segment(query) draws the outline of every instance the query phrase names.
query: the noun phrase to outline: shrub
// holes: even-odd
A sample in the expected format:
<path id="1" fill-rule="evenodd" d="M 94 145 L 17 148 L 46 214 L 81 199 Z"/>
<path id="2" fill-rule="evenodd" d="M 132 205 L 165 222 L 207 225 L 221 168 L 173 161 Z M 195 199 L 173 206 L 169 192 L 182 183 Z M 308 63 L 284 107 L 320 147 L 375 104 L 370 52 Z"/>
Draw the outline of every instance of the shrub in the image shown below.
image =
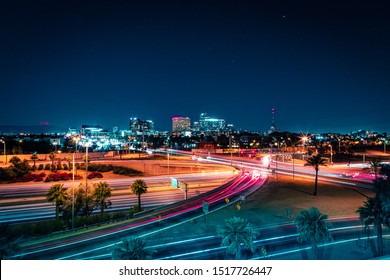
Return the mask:
<path id="1" fill-rule="evenodd" d="M 72 180 L 72 173 L 60 172 L 59 173 L 58 171 L 48 175 L 45 181 L 46 182 L 56 181 L 67 180 Z M 75 175 L 75 179 L 82 179 L 82 177 L 78 175 Z"/>
<path id="2" fill-rule="evenodd" d="M 43 164 L 39 164 L 38 166 L 38 170 L 43 170 L 44 166 Z"/>
<path id="3" fill-rule="evenodd" d="M 99 178 L 103 178 L 103 175 L 99 172 L 93 172 L 89 173 L 87 177 L 88 179 Z"/>
<path id="4" fill-rule="evenodd" d="M 50 164 L 46 164 L 44 168 L 44 170 L 51 170 L 51 165 Z"/>
<path id="5" fill-rule="evenodd" d="M 142 174 L 142 172 L 135 170 L 131 168 L 120 166 L 114 166 L 113 169 L 113 173 L 116 174 L 130 176 L 137 176 Z"/>
<path id="6" fill-rule="evenodd" d="M 62 165 L 61 164 L 57 164 L 57 170 L 62 170 Z"/>
<path id="7" fill-rule="evenodd" d="M 24 182 L 28 182 L 32 181 L 37 182 L 43 181 L 43 179 L 46 175 L 45 173 L 42 173 L 38 174 L 27 174 L 19 178 L 14 178 L 9 182 L 11 183 Z"/>
<path id="8" fill-rule="evenodd" d="M 63 170 L 68 170 L 68 165 L 67 164 L 63 164 Z"/>

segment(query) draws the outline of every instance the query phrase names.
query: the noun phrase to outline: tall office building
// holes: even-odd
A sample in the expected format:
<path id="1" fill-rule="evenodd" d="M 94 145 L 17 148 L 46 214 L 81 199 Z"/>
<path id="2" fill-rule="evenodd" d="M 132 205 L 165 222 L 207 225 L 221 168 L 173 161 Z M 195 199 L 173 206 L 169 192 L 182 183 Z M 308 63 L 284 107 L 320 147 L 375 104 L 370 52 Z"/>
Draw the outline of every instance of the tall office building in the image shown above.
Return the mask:
<path id="1" fill-rule="evenodd" d="M 223 119 L 213 118 L 208 116 L 207 113 L 202 113 L 200 116 L 199 125 L 201 133 L 202 132 L 212 133 L 213 132 L 220 132 L 224 131 L 225 127 L 225 120 Z"/>
<path id="2" fill-rule="evenodd" d="M 182 133 L 186 131 L 190 131 L 191 128 L 190 119 L 189 117 L 173 117 L 172 120 L 172 132 L 177 133 Z"/>
<path id="3" fill-rule="evenodd" d="M 129 125 L 129 129 L 132 135 L 138 135 L 143 134 L 147 135 L 155 133 L 154 132 L 154 122 L 151 120 L 142 120 L 139 118 L 130 118 Z"/>
<path id="4" fill-rule="evenodd" d="M 278 132 L 278 130 L 275 124 L 275 108 L 272 108 L 272 123 L 270 129 L 268 130 L 268 134 L 271 134 L 275 132 Z"/>

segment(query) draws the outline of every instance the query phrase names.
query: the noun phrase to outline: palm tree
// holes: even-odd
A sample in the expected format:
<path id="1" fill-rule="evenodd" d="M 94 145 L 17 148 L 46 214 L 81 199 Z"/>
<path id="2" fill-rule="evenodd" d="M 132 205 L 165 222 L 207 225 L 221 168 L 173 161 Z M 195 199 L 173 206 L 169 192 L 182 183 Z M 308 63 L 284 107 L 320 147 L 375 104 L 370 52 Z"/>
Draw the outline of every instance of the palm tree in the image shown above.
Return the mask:
<path id="1" fill-rule="evenodd" d="M 318 181 L 318 176 L 319 166 L 326 166 L 326 160 L 324 157 L 323 159 L 321 154 L 317 154 L 310 157 L 306 160 L 305 166 L 313 166 L 316 172 L 315 179 L 315 186 L 313 194 L 315 196 L 317 195 Z"/>
<path id="2" fill-rule="evenodd" d="M 225 220 L 226 225 L 217 227 L 217 234 L 222 237 L 222 241 L 221 246 L 226 246 L 227 252 L 228 254 L 235 255 L 236 260 L 241 258 L 241 249 L 243 244 L 244 248 L 248 248 L 253 253 L 255 249 L 253 242 L 257 235 L 255 229 L 249 224 L 248 220 L 237 217 L 233 217 Z"/>
<path id="3" fill-rule="evenodd" d="M 128 238 L 123 238 L 120 243 L 116 244 L 112 251 L 112 260 L 144 260 L 151 259 L 153 251 L 146 249 L 146 243 L 144 239 L 137 237 L 132 237 Z"/>
<path id="4" fill-rule="evenodd" d="M 147 186 L 144 180 L 140 179 L 136 179 L 132 185 L 131 185 L 130 189 L 132 193 L 138 196 L 138 208 L 140 212 L 141 210 L 141 195 L 146 193 L 147 191 Z"/>
<path id="5" fill-rule="evenodd" d="M 51 152 L 49 156 L 50 159 L 52 163 L 51 166 L 52 172 L 54 169 L 54 165 L 55 153 L 53 152 Z"/>
<path id="6" fill-rule="evenodd" d="M 318 245 L 331 239 L 331 236 L 326 224 L 327 217 L 329 216 L 322 214 L 317 208 L 313 207 L 308 210 L 301 211 L 295 218 L 294 222 L 297 228 L 298 237 L 297 238 L 299 242 L 303 242 L 310 243 L 315 257 L 318 258 Z"/>
<path id="7" fill-rule="evenodd" d="M 50 187 L 46 196 L 46 199 L 50 202 L 54 202 L 56 205 L 56 220 L 58 220 L 59 216 L 60 208 L 62 204 L 66 201 L 67 197 L 66 190 L 63 186 L 63 184 L 55 184 Z"/>
<path id="8" fill-rule="evenodd" d="M 111 197 L 111 194 L 112 190 L 108 183 L 106 182 L 100 182 L 96 184 L 95 185 L 94 191 L 93 193 L 93 197 L 100 202 L 100 208 L 102 214 L 103 212 L 105 207 L 105 203 L 107 198 Z"/>
<path id="9" fill-rule="evenodd" d="M 68 155 L 66 158 L 66 160 L 68 163 L 68 170 L 72 170 L 70 164 L 71 160 L 72 162 L 72 157 Z"/>
<path id="10" fill-rule="evenodd" d="M 369 161 L 370 167 L 370 169 L 374 172 L 375 176 L 375 180 L 376 182 L 378 178 L 378 174 L 380 167 L 381 169 L 381 161 L 377 158 L 375 158 Z"/>
<path id="11" fill-rule="evenodd" d="M 34 164 L 33 165 L 33 170 L 37 169 L 36 168 L 36 162 L 38 159 L 38 157 L 35 152 L 31 157 L 31 161 L 32 160 Z"/>
<path id="12" fill-rule="evenodd" d="M 377 236 L 377 255 L 382 256 L 384 252 L 383 247 L 383 242 L 382 225 L 390 226 L 390 185 L 388 180 L 379 179 L 375 181 L 374 186 L 375 195 L 372 197 L 368 197 L 363 206 L 356 211 L 359 215 L 362 222 L 367 226 L 372 225 L 376 228 Z"/>

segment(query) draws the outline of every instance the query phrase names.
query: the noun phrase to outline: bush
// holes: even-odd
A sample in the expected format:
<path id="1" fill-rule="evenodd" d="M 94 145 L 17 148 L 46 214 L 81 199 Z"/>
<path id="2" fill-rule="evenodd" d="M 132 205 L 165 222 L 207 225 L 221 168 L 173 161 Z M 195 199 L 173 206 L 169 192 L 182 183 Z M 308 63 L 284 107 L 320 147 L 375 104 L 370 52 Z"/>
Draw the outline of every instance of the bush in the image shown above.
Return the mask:
<path id="1" fill-rule="evenodd" d="M 44 168 L 44 170 L 51 170 L 51 165 L 50 164 L 46 164 Z"/>
<path id="2" fill-rule="evenodd" d="M 48 221 L 43 221 L 31 223 L 27 223 L 19 225 L 15 225 L 15 231 L 25 236 L 36 236 L 49 234 L 53 232 L 62 230 L 66 228 L 65 222 L 61 220 L 55 221 L 57 220 L 50 220 Z"/>
<path id="3" fill-rule="evenodd" d="M 99 178 L 103 178 L 103 175 L 99 172 L 93 172 L 89 173 L 87 177 L 88 179 Z"/>
<path id="4" fill-rule="evenodd" d="M 61 164 L 57 164 L 57 170 L 62 170 L 62 165 Z"/>
<path id="5" fill-rule="evenodd" d="M 59 173 L 58 171 L 48 175 L 45 181 L 46 182 L 58 181 L 65 180 L 72 180 L 72 173 L 60 172 Z M 83 178 L 79 175 L 75 175 L 75 179 L 81 179 Z"/>
<path id="6" fill-rule="evenodd" d="M 63 170 L 68 170 L 68 165 L 67 164 L 63 164 Z"/>
<path id="7" fill-rule="evenodd" d="M 131 168 L 120 166 L 114 166 L 113 169 L 113 173 L 116 174 L 130 176 L 137 176 L 142 174 L 142 172 L 135 170 Z"/>
<path id="8" fill-rule="evenodd" d="M 44 166 L 43 164 L 39 164 L 38 166 L 38 170 L 43 170 Z"/>
<path id="9" fill-rule="evenodd" d="M 9 168 L 0 168 L 0 181 L 8 181 L 14 178 L 15 176 L 11 169 Z"/>
<path id="10" fill-rule="evenodd" d="M 43 181 L 43 179 L 46 175 L 45 173 L 42 173 L 38 174 L 27 174 L 19 178 L 14 178 L 9 182 L 11 183 L 24 182 L 28 182 L 32 181 L 37 182 Z"/>

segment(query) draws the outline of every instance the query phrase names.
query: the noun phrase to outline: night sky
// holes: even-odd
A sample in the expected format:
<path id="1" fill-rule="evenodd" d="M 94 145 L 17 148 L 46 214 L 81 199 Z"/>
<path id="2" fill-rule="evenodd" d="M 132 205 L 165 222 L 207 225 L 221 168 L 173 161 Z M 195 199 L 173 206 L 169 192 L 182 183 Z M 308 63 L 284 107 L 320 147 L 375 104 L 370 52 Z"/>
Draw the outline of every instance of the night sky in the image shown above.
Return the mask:
<path id="1" fill-rule="evenodd" d="M 152 119 L 157 130 L 170 130 L 172 116 L 185 116 L 197 121 L 202 111 L 221 118 L 241 129 L 267 131 L 271 124 L 271 108 L 276 108 L 275 124 L 282 131 L 309 132 L 348 132 L 360 129 L 374 130 L 379 132 L 390 131 L 388 107 L 390 98 L 390 1 L 244 1 L 146 1 L 62 1 L 58 0 L 36 1 L 0 0 L 0 59 L 1 125 L 34 125 L 44 122 L 65 128 L 91 124 L 100 125 L 110 130 L 115 126 L 127 130 L 129 117 Z"/>

